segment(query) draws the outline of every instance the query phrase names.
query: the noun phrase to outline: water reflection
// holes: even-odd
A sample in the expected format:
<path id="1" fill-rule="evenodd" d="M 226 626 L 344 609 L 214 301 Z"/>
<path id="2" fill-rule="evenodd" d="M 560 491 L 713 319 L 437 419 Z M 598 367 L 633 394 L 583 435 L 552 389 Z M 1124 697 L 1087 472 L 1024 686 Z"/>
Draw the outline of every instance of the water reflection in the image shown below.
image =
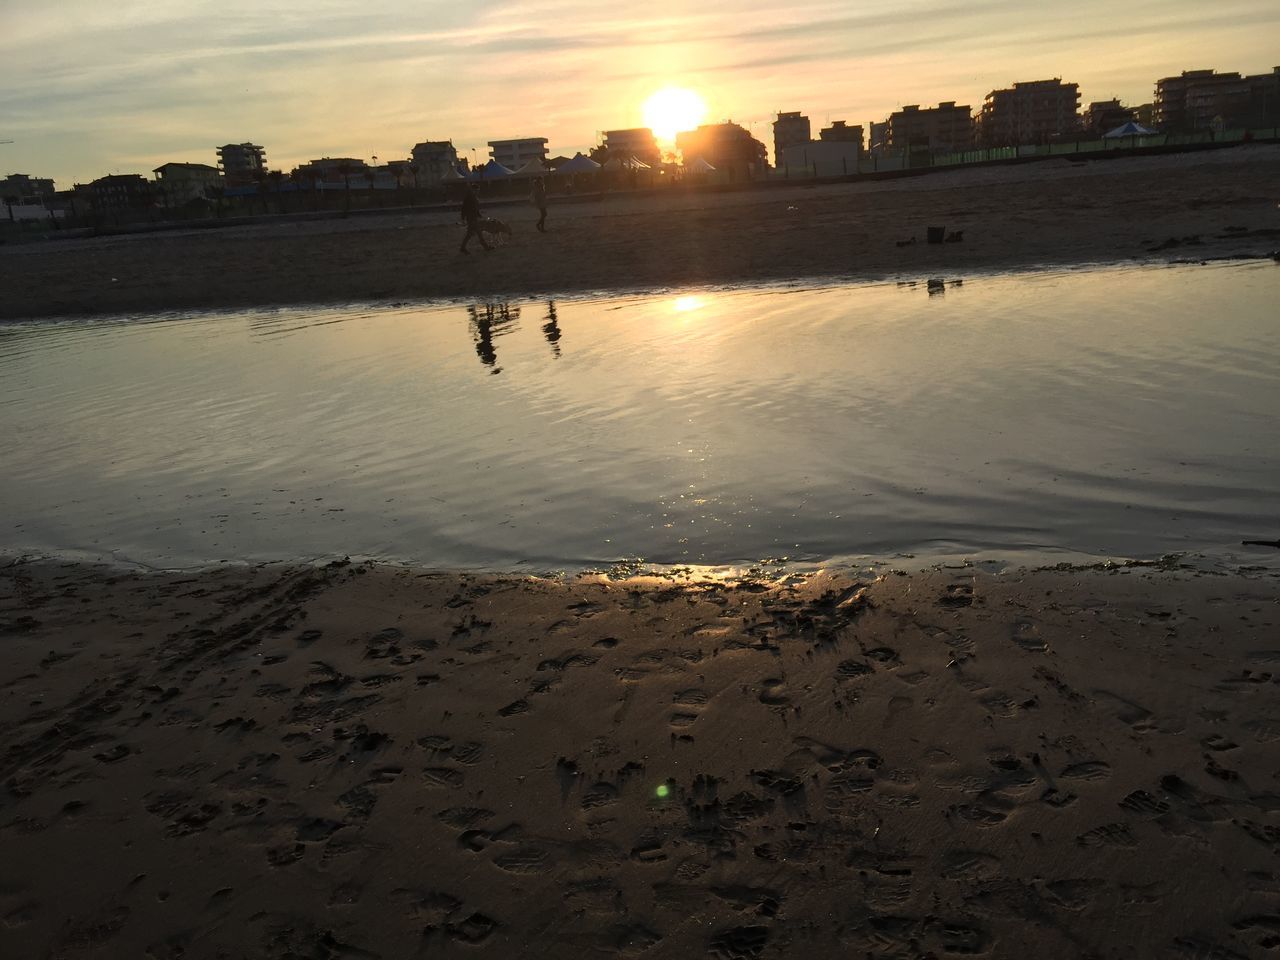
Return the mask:
<path id="1" fill-rule="evenodd" d="M 518 327 L 521 307 L 507 302 L 469 305 L 468 309 L 476 352 L 483 364 L 490 368 L 490 372 L 495 375 L 501 372 L 501 367 L 497 366 L 497 357 L 494 338 L 515 331 Z"/>
<path id="2" fill-rule="evenodd" d="M 559 327 L 556 306 L 554 300 L 547 300 L 547 312 L 542 331 L 552 349 L 553 356 L 557 358 L 561 357 L 561 348 L 559 344 L 562 334 Z"/>

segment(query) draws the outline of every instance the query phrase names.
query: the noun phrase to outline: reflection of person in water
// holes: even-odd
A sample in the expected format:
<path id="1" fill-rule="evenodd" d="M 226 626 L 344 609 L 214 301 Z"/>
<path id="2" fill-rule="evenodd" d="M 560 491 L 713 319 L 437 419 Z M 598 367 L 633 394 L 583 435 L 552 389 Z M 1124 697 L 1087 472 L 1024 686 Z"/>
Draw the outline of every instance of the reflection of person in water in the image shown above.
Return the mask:
<path id="1" fill-rule="evenodd" d="M 498 374 L 502 370 L 496 364 L 497 357 L 493 339 L 507 332 L 520 317 L 520 308 L 506 303 L 487 303 L 482 306 L 473 304 L 467 308 L 471 323 L 474 328 L 475 349 L 482 363 L 491 369 L 491 374 Z"/>
<path id="2" fill-rule="evenodd" d="M 547 307 L 546 323 L 542 326 L 542 330 L 548 342 L 552 346 L 553 355 L 558 358 L 561 354 L 561 349 L 559 343 L 561 336 L 561 331 L 558 325 L 558 318 L 555 304 L 553 300 L 548 300 Z"/>

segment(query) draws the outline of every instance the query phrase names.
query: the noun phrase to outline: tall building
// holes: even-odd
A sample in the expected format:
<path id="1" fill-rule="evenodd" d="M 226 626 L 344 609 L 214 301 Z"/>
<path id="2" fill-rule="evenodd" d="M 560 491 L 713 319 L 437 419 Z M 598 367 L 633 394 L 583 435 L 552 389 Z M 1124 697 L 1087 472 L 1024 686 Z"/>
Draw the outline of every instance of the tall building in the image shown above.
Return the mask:
<path id="1" fill-rule="evenodd" d="M 841 120 L 833 122 L 831 126 L 822 129 L 819 135 L 822 142 L 853 142 L 858 144 L 859 152 L 863 149 L 864 130 L 861 125 L 848 125 L 846 121 Z"/>
<path id="2" fill-rule="evenodd" d="M 1160 79 L 1156 83 L 1155 122 L 1165 132 L 1184 132 L 1221 127 L 1276 125 L 1280 116 L 1280 67 L 1275 67 L 1271 73 L 1243 76 L 1237 72 L 1219 73 L 1212 70 L 1184 71 L 1180 76 Z"/>
<path id="3" fill-rule="evenodd" d="M 686 166 L 698 157 L 716 168 L 733 176 L 750 177 L 768 170 L 766 145 L 753 137 L 747 129 L 731 122 L 703 125 L 692 131 L 679 132 L 676 136 L 676 144 Z"/>
<path id="4" fill-rule="evenodd" d="M 787 147 L 808 143 L 811 139 L 811 130 L 810 119 L 799 112 L 779 112 L 772 125 L 773 129 L 774 152 L 775 164 L 779 161 Z"/>
<path id="5" fill-rule="evenodd" d="M 409 173 L 413 183 L 418 186 L 438 184 L 449 171 L 456 169 L 459 162 L 457 151 L 451 141 L 427 141 L 414 145 L 411 154 L 411 165 L 418 168 L 416 172 Z"/>
<path id="6" fill-rule="evenodd" d="M 197 199 L 208 199 L 207 188 L 218 188 L 224 186 L 224 178 L 217 168 L 206 164 L 169 162 L 154 169 L 155 181 L 162 198 L 168 206 L 177 207 Z"/>
<path id="7" fill-rule="evenodd" d="M 909 105 L 891 114 L 888 121 L 886 146 L 891 150 L 927 150 L 932 153 L 950 153 L 971 149 L 974 143 L 974 128 L 971 108 L 967 105 L 959 106 L 953 101 L 946 101 L 933 108 L 920 109 L 919 105 Z"/>
<path id="8" fill-rule="evenodd" d="M 19 203 L 40 203 L 52 199 L 55 192 L 53 179 L 35 178 L 25 174 L 10 174 L 4 180 L 0 180 L 0 198 L 17 197 Z"/>
<path id="9" fill-rule="evenodd" d="M 1081 116 L 1081 128 L 1083 132 L 1098 136 L 1136 119 L 1135 110 L 1122 105 L 1117 98 L 1106 101 L 1091 102 Z"/>
<path id="10" fill-rule="evenodd" d="M 1058 78 L 1046 80 L 1015 83 L 1011 88 L 991 91 L 986 97 L 978 120 L 980 139 L 984 148 L 1047 143 L 1055 138 L 1071 135 L 1078 131 L 1079 84 L 1064 83 Z"/>
<path id="11" fill-rule="evenodd" d="M 241 144 L 227 144 L 217 149 L 218 162 L 228 186 L 240 186 L 255 183 L 259 175 L 266 172 L 265 150 L 262 146 L 246 142 Z"/>
<path id="12" fill-rule="evenodd" d="M 604 131 L 602 146 L 610 157 L 634 157 L 652 167 L 660 165 L 662 158 L 655 136 L 649 127 Z"/>
<path id="13" fill-rule="evenodd" d="M 545 161 L 547 156 L 547 138 L 518 138 L 488 142 L 491 158 L 511 170 L 516 170 L 534 158 Z"/>

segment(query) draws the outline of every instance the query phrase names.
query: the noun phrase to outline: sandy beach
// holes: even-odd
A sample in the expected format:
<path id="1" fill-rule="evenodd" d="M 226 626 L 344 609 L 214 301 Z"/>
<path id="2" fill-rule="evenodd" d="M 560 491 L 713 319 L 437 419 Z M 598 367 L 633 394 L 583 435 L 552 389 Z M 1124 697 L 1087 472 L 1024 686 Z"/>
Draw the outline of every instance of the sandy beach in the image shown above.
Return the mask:
<path id="1" fill-rule="evenodd" d="M 7 563 L 0 575 L 2 782 L 0 805 L 0 955 L 7 957 L 150 957 L 397 958 L 418 956 L 887 957 L 1264 957 L 1280 943 L 1280 790 L 1276 575 L 1256 569 L 1225 577 L 1152 566 L 1049 570 L 991 577 L 962 566 L 865 578 L 815 576 L 783 582 L 464 576 L 355 564 L 144 574 L 48 561 Z"/>
<path id="2" fill-rule="evenodd" d="M 1247 145 L 1219 151 L 1081 162 L 1060 159 L 1023 165 L 958 170 L 907 179 L 714 193 L 680 192 L 553 200 L 546 235 L 533 231 L 537 211 L 527 204 L 493 205 L 488 211 L 513 225 L 512 241 L 499 251 L 458 254 L 463 231 L 453 210 L 307 222 L 268 221 L 246 226 L 0 246 L 0 318 L 445 298 L 486 298 L 806 279 L 867 279 L 1124 262 L 1267 256 L 1280 248 L 1280 145 Z M 932 246 L 925 242 L 929 225 L 963 233 L 963 242 Z"/>

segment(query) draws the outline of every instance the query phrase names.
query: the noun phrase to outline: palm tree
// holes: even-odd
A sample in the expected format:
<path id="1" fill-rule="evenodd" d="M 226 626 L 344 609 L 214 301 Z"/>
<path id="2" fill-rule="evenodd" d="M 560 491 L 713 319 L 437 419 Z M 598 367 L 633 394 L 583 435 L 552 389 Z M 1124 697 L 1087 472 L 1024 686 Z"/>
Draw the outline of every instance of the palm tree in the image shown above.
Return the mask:
<path id="1" fill-rule="evenodd" d="M 397 191 L 402 187 L 402 178 L 405 168 L 405 164 L 401 162 L 391 162 L 386 165 L 396 180 Z"/>
<path id="2" fill-rule="evenodd" d="M 266 170 L 262 168 L 257 168 L 253 174 L 253 178 L 256 184 L 258 194 L 262 202 L 263 214 L 266 215 L 269 213 L 267 202 L 265 186 L 268 174 Z"/>
<path id="3" fill-rule="evenodd" d="M 409 165 L 408 168 L 413 177 L 415 190 L 419 188 L 419 174 L 422 167 L 416 162 Z"/>

